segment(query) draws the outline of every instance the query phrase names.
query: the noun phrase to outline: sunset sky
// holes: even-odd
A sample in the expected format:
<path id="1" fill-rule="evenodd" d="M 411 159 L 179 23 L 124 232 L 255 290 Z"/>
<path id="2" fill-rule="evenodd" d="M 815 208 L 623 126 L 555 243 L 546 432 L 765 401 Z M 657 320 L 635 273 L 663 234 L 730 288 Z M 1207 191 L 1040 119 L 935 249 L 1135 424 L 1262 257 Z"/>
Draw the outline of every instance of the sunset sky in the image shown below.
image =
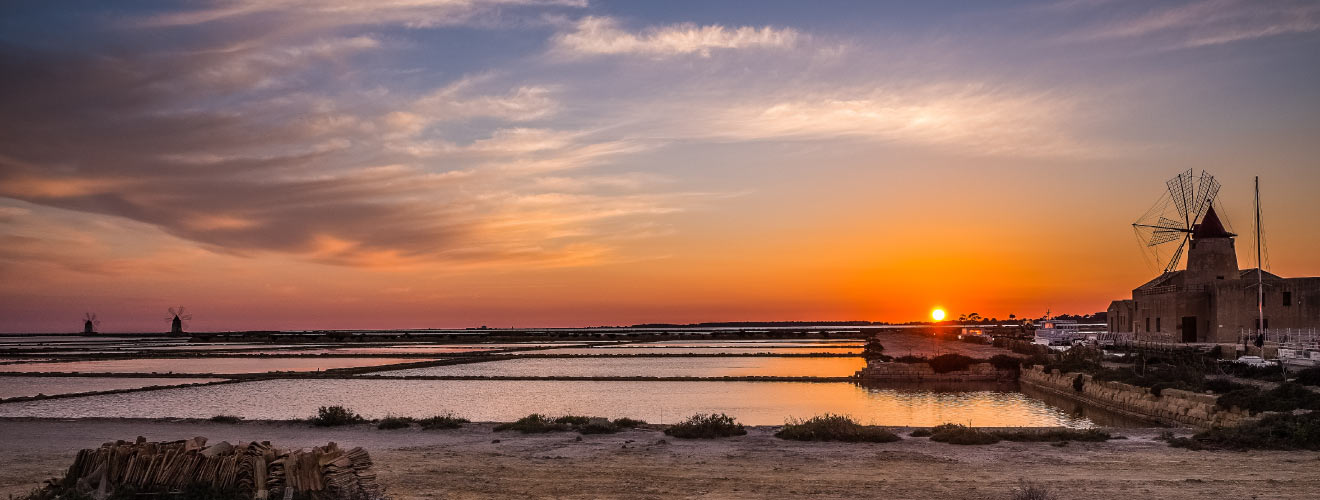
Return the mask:
<path id="1" fill-rule="evenodd" d="M 1188 168 L 1210 171 L 1222 181 L 1222 214 L 1237 233 L 1251 233 L 1253 176 L 1260 175 L 1271 271 L 1284 276 L 1320 276 L 1320 2 L 1080 0 L 1038 2 L 619 2 L 604 0 L 243 0 L 219 2 L 16 1 L 0 4 L 0 331 L 73 331 L 84 311 L 98 312 L 105 331 L 164 330 L 169 305 L 194 310 L 193 330 L 554 326 L 749 320 L 922 320 L 933 307 L 992 316 L 1096 312 L 1156 275 L 1129 227 L 1163 193 L 1165 180 Z M 1253 238 L 1238 241 L 1241 267 L 1254 267 Z"/>

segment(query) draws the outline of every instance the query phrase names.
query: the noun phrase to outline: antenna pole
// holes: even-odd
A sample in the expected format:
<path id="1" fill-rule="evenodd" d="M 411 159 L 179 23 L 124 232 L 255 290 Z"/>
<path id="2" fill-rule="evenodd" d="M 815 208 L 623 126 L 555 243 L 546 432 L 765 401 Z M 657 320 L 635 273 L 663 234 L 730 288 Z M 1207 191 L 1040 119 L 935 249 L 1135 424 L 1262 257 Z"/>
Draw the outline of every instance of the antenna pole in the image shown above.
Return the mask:
<path id="1" fill-rule="evenodd" d="M 1263 281 L 1261 241 L 1261 214 L 1259 192 L 1259 177 L 1255 176 L 1255 209 L 1257 260 L 1258 294 L 1258 334 L 1263 335 L 1264 331 L 1263 302 Z"/>

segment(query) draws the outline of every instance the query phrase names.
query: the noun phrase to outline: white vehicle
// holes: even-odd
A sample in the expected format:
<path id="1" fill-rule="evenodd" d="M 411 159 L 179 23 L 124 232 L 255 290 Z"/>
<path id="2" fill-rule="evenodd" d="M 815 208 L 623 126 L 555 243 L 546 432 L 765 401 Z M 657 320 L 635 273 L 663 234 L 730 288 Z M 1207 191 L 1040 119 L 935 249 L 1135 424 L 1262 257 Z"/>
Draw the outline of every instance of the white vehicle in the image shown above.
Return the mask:
<path id="1" fill-rule="evenodd" d="M 1277 366 L 1279 362 L 1272 360 L 1266 360 L 1259 356 L 1243 356 L 1235 360 L 1231 360 L 1230 362 L 1256 367 L 1268 367 Z"/>

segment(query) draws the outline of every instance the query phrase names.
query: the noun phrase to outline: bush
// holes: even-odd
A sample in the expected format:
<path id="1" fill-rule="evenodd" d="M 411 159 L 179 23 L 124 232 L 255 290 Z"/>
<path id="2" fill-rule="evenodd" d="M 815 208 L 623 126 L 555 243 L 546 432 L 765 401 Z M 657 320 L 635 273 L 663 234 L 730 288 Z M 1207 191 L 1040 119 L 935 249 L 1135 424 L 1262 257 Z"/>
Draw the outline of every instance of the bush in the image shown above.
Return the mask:
<path id="1" fill-rule="evenodd" d="M 930 439 L 934 441 L 960 445 L 982 445 L 993 444 L 999 442 L 1000 438 L 993 434 L 980 430 L 956 424 L 943 424 L 932 429 L 932 434 Z"/>
<path id="2" fill-rule="evenodd" d="M 413 419 L 406 417 L 400 417 L 388 416 L 378 421 L 377 428 L 383 430 L 389 430 L 400 429 L 409 427 L 413 421 Z"/>
<path id="3" fill-rule="evenodd" d="M 904 355 L 893 359 L 893 362 L 902 363 L 925 363 L 929 362 L 928 358 L 923 357 L 919 356 L 908 355 Z"/>
<path id="4" fill-rule="evenodd" d="M 541 433 L 565 431 L 576 431 L 582 434 L 608 434 L 618 432 L 622 426 L 603 418 L 571 415 L 553 417 L 537 414 L 531 414 L 515 422 L 496 425 L 494 431 L 516 430 L 523 433 Z M 625 419 L 628 423 L 644 422 Z"/>
<path id="5" fill-rule="evenodd" d="M 883 361 L 889 357 L 884 354 L 884 348 L 877 338 L 871 338 L 866 343 L 862 353 L 863 358 L 868 359 L 866 360 L 877 359 Z"/>
<path id="6" fill-rule="evenodd" d="M 684 421 L 671 426 L 663 432 L 667 435 L 678 438 L 693 439 L 709 439 L 745 435 L 746 431 L 743 425 L 736 422 L 733 417 L 722 413 L 718 414 L 696 414 Z"/>
<path id="7" fill-rule="evenodd" d="M 1085 382 L 1083 374 L 1078 374 L 1072 382 L 1073 389 L 1077 392 L 1082 392 L 1084 387 Z"/>
<path id="8" fill-rule="evenodd" d="M 1254 414 L 1266 411 L 1287 412 L 1298 409 L 1315 410 L 1320 410 L 1320 395 L 1300 385 L 1292 383 L 1284 383 L 1271 390 L 1263 391 L 1255 387 L 1249 387 L 1235 390 L 1220 396 L 1217 401 L 1217 406 L 1227 409 L 1235 406 Z"/>
<path id="9" fill-rule="evenodd" d="M 462 427 L 462 424 L 469 423 L 468 419 L 457 417 L 451 414 L 445 414 L 431 417 L 417 421 L 423 430 L 430 430 L 453 429 Z"/>
<path id="10" fill-rule="evenodd" d="M 615 419 L 612 423 L 616 426 L 622 428 L 635 428 L 643 426 L 647 424 L 645 421 L 623 417 Z"/>
<path id="11" fill-rule="evenodd" d="M 774 434 L 777 438 L 802 441 L 884 442 L 891 442 L 900 440 L 899 436 L 888 430 L 880 427 L 860 425 L 849 417 L 842 415 L 825 414 L 803 421 L 791 421 Z"/>
<path id="12" fill-rule="evenodd" d="M 360 415 L 342 406 L 318 407 L 317 415 L 309 419 L 309 422 L 316 426 L 338 426 L 362 423 L 368 421 Z"/>
<path id="13" fill-rule="evenodd" d="M 1310 367 L 1297 372 L 1294 382 L 1302 385 L 1311 386 L 1320 386 L 1320 367 Z"/>
<path id="14" fill-rule="evenodd" d="M 591 417 L 570 415 L 563 416 L 557 417 L 552 421 L 557 424 L 565 424 L 575 426 L 585 425 L 591 421 Z"/>
<path id="15" fill-rule="evenodd" d="M 980 362 L 979 360 L 963 355 L 950 353 L 937 356 L 929 361 L 930 366 L 935 373 L 945 373 L 965 370 L 972 364 Z"/>
<path id="16" fill-rule="evenodd" d="M 531 414 L 514 422 L 500 424 L 494 427 L 494 431 L 499 432 L 510 430 L 515 430 L 525 434 L 530 433 L 543 433 L 569 430 L 570 426 L 565 423 L 557 423 L 549 417 L 538 414 Z"/>
<path id="17" fill-rule="evenodd" d="M 1019 486 L 1012 491 L 1012 500 L 1055 500 L 1055 497 L 1042 485 L 1020 479 Z"/>
<path id="18" fill-rule="evenodd" d="M 1067 442 L 1071 441 L 1086 442 L 1102 442 L 1115 438 L 1111 434 L 1095 429 L 1045 429 L 1047 430 L 996 431 L 991 434 L 1004 440 L 1016 442 Z"/>
<path id="19" fill-rule="evenodd" d="M 1320 411 L 1298 415 L 1288 414 L 1275 414 L 1264 417 L 1259 422 L 1228 428 L 1215 428 L 1198 433 L 1190 438 L 1174 438 L 1168 439 L 1170 446 L 1198 450 L 1205 449 L 1258 450 L 1290 450 L 1295 449 L 1320 450 Z"/>
<path id="20" fill-rule="evenodd" d="M 590 434 L 611 434 L 616 433 L 620 430 L 619 426 L 602 417 L 596 419 L 592 419 L 585 423 L 575 427 L 575 430 L 581 434 L 587 435 Z"/>
<path id="21" fill-rule="evenodd" d="M 928 428 L 914 429 L 909 435 L 911 437 L 930 437 L 934 432 Z"/>
<path id="22" fill-rule="evenodd" d="M 211 422 L 230 424 L 240 423 L 243 419 L 242 417 L 230 415 L 216 415 L 207 419 Z"/>
<path id="23" fill-rule="evenodd" d="M 988 362 L 994 366 L 997 370 L 1006 370 L 1019 371 L 1020 369 L 1022 360 L 1014 356 L 1002 354 L 998 354 L 989 358 Z"/>

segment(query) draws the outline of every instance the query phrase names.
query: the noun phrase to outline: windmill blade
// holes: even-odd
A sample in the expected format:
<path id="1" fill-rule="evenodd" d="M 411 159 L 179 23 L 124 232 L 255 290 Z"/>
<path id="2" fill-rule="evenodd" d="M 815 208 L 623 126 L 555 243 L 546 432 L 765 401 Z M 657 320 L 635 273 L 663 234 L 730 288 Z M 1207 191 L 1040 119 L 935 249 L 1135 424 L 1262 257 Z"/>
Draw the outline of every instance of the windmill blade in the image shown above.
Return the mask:
<path id="1" fill-rule="evenodd" d="M 183 306 L 178 306 L 176 314 L 181 316 L 185 314 L 185 307 Z"/>
<path id="2" fill-rule="evenodd" d="M 1189 207 L 1194 203 L 1193 169 L 1188 169 L 1187 171 L 1178 175 L 1166 182 L 1166 185 L 1173 202 L 1180 216 L 1190 223 L 1189 214 Z"/>
<path id="3" fill-rule="evenodd" d="M 1199 184 L 1191 222 L 1194 224 L 1199 222 L 1211 206 L 1220 188 L 1220 184 L 1211 174 L 1203 171 Z"/>
<path id="4" fill-rule="evenodd" d="M 1185 234 L 1183 231 L 1157 230 L 1152 233 L 1152 234 L 1147 244 L 1148 248 L 1172 241 L 1177 239 Z"/>
<path id="5" fill-rule="evenodd" d="M 168 310 L 168 314 L 172 317 L 177 315 L 178 313 L 175 308 L 176 307 L 169 307 Z"/>
<path id="6" fill-rule="evenodd" d="M 187 314 L 180 317 L 180 319 L 184 321 L 188 321 L 192 319 L 192 315 L 191 314 Z"/>
<path id="7" fill-rule="evenodd" d="M 1165 268 L 1166 273 L 1175 271 L 1181 259 L 1184 250 L 1191 235 L 1187 235 L 1179 245 L 1170 261 Z"/>

